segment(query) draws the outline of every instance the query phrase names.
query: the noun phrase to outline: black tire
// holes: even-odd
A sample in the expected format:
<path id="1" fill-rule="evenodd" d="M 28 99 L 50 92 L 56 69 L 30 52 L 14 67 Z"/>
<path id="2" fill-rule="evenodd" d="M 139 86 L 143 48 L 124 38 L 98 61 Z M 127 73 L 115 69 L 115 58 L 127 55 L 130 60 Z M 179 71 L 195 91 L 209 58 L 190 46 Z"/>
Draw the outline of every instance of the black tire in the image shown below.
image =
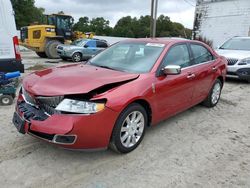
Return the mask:
<path id="1" fill-rule="evenodd" d="M 45 52 L 36 52 L 37 55 L 42 58 L 47 58 L 47 56 Z"/>
<path id="2" fill-rule="evenodd" d="M 45 52 L 48 58 L 53 59 L 59 59 L 60 57 L 57 52 L 57 49 L 56 49 L 58 45 L 62 44 L 60 41 L 56 40 L 50 40 L 52 41 L 48 41 L 45 46 Z"/>
<path id="3" fill-rule="evenodd" d="M 110 143 L 110 149 L 111 149 L 116 152 L 121 153 L 127 153 L 132 151 L 136 148 L 138 147 L 138 146 L 141 142 L 145 134 L 146 129 L 148 124 L 148 116 L 146 110 L 140 105 L 136 103 L 130 104 L 127 108 L 122 111 L 117 120 L 113 129 L 113 130 Z M 125 147 L 124 144 L 121 140 L 124 135 L 124 134 L 130 135 L 123 141 L 123 142 L 127 141 L 128 138 L 131 142 L 133 140 L 132 137 L 133 137 L 136 139 L 137 139 L 136 136 L 130 136 L 132 135 L 129 134 L 139 134 L 134 131 L 139 131 L 140 128 L 138 127 L 135 129 L 129 129 L 135 132 L 133 133 L 128 133 L 129 131 L 125 133 L 123 132 L 122 131 L 123 124 L 124 126 L 126 122 L 126 118 L 133 115 L 132 113 L 139 113 L 140 116 L 141 114 L 144 121 L 137 121 L 140 122 L 143 124 L 143 122 L 144 122 L 143 131 L 138 135 L 137 136 L 140 136 L 139 138 L 134 145 L 133 145 L 129 147 Z"/>
<path id="4" fill-rule="evenodd" d="M 9 95 L 3 95 L 1 96 L 0 97 L 0 105 L 5 106 L 13 104 L 13 97 Z"/>
<path id="5" fill-rule="evenodd" d="M 214 107 L 215 106 L 216 106 L 220 99 L 222 87 L 222 84 L 220 80 L 218 79 L 216 79 L 213 85 L 213 86 L 210 91 L 208 97 L 204 100 L 202 104 L 207 107 L 210 108 Z M 213 101 L 213 93 L 215 89 L 216 86 L 217 88 L 219 84 L 220 90 L 217 92 L 219 92 L 218 97 L 216 101 Z"/>
<path id="6" fill-rule="evenodd" d="M 74 62 L 78 62 L 82 61 L 82 54 L 78 52 L 77 52 L 73 54 L 72 57 L 72 61 Z"/>

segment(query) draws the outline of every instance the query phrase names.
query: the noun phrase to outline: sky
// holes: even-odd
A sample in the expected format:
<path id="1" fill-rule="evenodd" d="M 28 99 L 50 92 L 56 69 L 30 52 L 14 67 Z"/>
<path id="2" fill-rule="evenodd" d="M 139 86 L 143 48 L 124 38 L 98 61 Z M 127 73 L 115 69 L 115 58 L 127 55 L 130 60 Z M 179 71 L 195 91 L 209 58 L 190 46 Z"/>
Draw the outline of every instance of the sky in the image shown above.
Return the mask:
<path id="1" fill-rule="evenodd" d="M 76 22 L 81 17 L 87 16 L 88 18 L 103 17 L 110 21 L 110 26 L 113 27 L 120 18 L 126 16 L 139 17 L 142 15 L 150 15 L 151 0 L 54 0 L 56 1 L 48 0 L 36 0 L 36 6 L 45 8 L 45 13 L 47 14 L 56 13 L 62 10 L 65 14 L 69 14 L 73 16 Z M 171 21 L 182 23 L 186 27 L 192 29 L 193 25 L 195 6 L 195 0 L 158 0 L 158 15 L 163 14 L 170 17 Z"/>

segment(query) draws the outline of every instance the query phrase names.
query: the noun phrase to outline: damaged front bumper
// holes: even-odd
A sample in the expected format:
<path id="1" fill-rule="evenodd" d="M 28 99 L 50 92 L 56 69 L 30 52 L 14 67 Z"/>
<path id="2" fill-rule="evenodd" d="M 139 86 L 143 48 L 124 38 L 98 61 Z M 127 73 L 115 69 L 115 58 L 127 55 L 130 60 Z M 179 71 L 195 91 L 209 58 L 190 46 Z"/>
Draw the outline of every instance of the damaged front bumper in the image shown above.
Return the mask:
<path id="1" fill-rule="evenodd" d="M 22 95 L 19 95 L 16 107 L 16 111 L 13 116 L 13 122 L 18 131 L 23 134 L 27 133 L 33 136 L 51 143 L 59 145 L 66 148 L 73 149 L 94 149 L 105 148 L 108 146 L 110 139 L 112 133 L 113 127 L 118 116 L 118 113 L 108 108 L 106 108 L 102 111 L 95 114 L 84 115 L 82 114 L 55 114 L 51 115 L 47 114 L 44 110 L 32 105 L 27 103 L 23 98 Z"/>

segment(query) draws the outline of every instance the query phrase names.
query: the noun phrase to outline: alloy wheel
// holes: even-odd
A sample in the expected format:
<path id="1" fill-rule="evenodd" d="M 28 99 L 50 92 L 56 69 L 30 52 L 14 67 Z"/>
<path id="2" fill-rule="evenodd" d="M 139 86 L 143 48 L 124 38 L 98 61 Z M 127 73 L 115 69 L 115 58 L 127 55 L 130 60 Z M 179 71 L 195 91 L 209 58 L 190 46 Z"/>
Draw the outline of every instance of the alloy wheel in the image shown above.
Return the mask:
<path id="1" fill-rule="evenodd" d="M 121 129 L 120 135 L 120 139 L 123 146 L 127 148 L 133 147 L 140 139 L 143 133 L 145 126 L 145 122 L 144 117 L 142 113 L 138 111 L 134 111 L 128 115 L 123 122 Z"/>
<path id="2" fill-rule="evenodd" d="M 216 104 L 218 101 L 220 97 L 221 91 L 221 87 L 220 83 L 216 83 L 214 86 L 212 93 L 211 102 L 214 104 Z"/>
<path id="3" fill-rule="evenodd" d="M 77 53 L 77 54 L 74 55 L 73 59 L 76 63 L 77 62 L 81 61 L 81 55 Z"/>

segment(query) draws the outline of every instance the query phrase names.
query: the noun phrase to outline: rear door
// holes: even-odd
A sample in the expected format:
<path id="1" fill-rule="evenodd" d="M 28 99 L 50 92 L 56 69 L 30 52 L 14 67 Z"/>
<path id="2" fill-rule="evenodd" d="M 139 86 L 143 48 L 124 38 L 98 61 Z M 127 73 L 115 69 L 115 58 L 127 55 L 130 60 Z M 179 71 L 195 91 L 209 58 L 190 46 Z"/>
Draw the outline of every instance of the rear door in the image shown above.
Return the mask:
<path id="1" fill-rule="evenodd" d="M 103 41 L 97 41 L 96 44 L 97 42 L 97 46 L 98 50 L 102 50 L 108 47 L 107 43 L 106 43 Z"/>
<path id="2" fill-rule="evenodd" d="M 194 43 L 190 43 L 190 47 L 192 55 L 192 60 L 195 73 L 195 87 L 194 91 L 193 100 L 195 103 L 199 103 L 207 97 L 215 78 L 217 69 L 218 69 L 216 60 L 212 53 L 206 47 L 201 44 Z"/>
<path id="3" fill-rule="evenodd" d="M 108 47 L 107 43 L 106 43 L 103 41 L 96 41 L 97 49 L 96 54 L 100 52 L 106 48 Z"/>
<path id="4" fill-rule="evenodd" d="M 160 119 L 164 119 L 186 109 L 190 107 L 194 88 L 193 69 L 191 66 L 190 54 L 186 43 L 182 44 L 179 44 L 172 47 L 167 53 L 159 69 L 161 69 L 168 65 L 180 65 L 182 68 L 181 74 L 177 75 L 173 75 L 161 76 L 157 77 L 155 85 L 155 99 Z"/>

